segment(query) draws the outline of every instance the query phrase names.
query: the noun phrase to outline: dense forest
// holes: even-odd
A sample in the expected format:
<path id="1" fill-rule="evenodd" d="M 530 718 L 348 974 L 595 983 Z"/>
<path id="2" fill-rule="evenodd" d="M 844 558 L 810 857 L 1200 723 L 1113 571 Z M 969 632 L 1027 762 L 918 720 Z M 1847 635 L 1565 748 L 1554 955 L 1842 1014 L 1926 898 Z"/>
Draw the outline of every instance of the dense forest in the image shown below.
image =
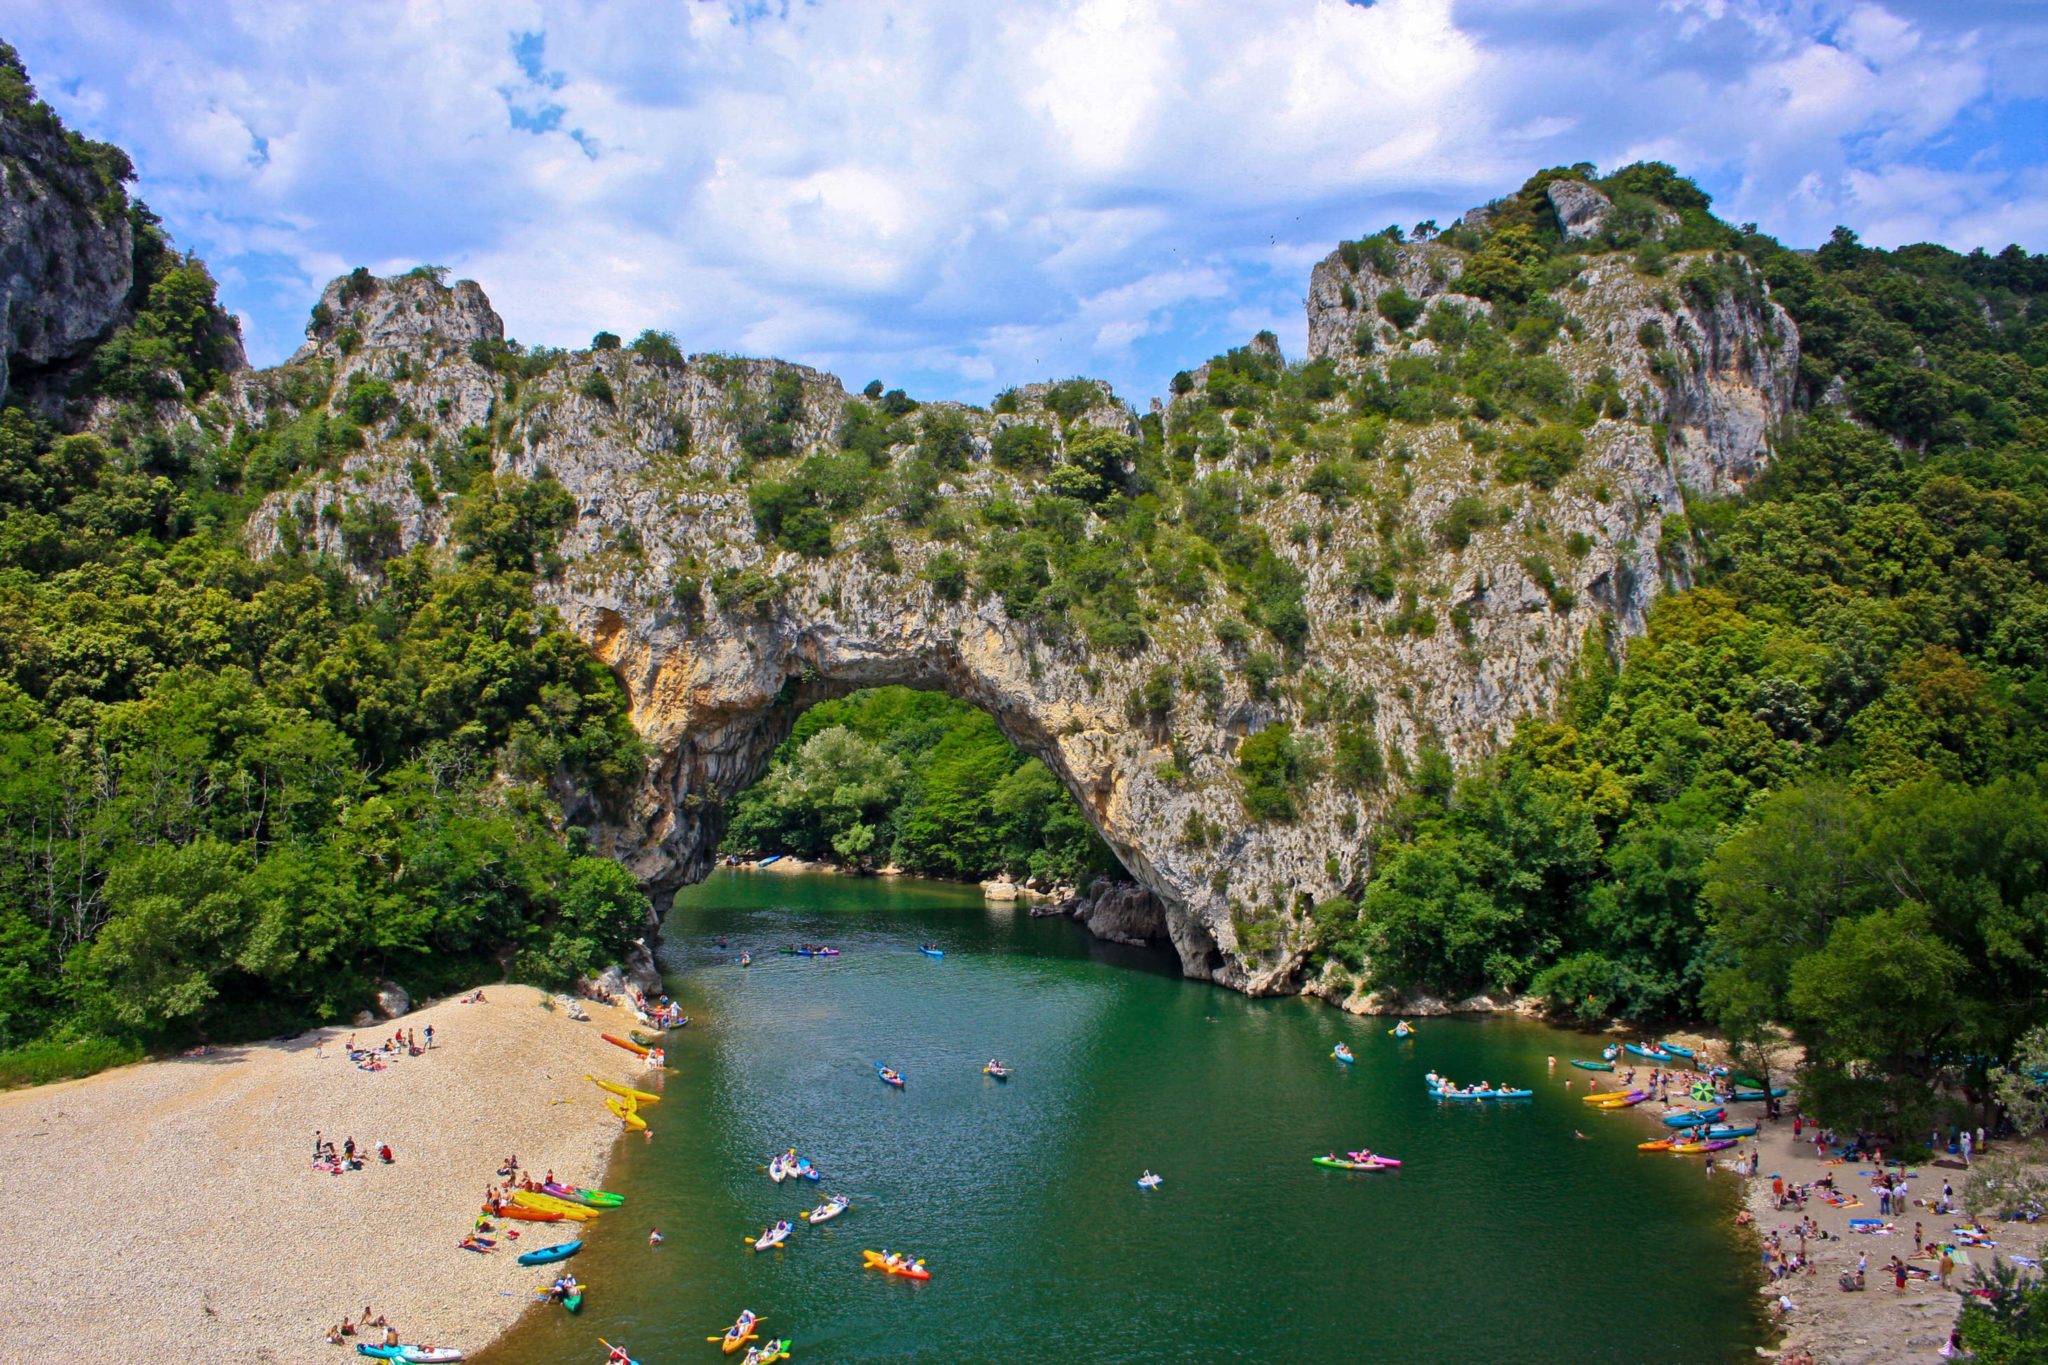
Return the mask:
<path id="1" fill-rule="evenodd" d="M 1075 881 L 1118 867 L 1113 856 L 1045 765 L 1020 753 L 1001 736 L 989 714 L 944 694 L 888 686 L 817 704 L 799 718 L 762 779 L 734 803 L 723 851 L 748 856 L 788 853 L 864 869 L 893 864 L 908 872 L 976 880 L 1005 875 Z"/>
<path id="2" fill-rule="evenodd" d="M 1739 501 L 1693 504 L 1668 536 L 1697 586 L 1660 601 L 1617 672 L 1612 640 L 1592 639 L 1558 715 L 1524 723 L 1503 755 L 1465 774 L 1427 753 L 1376 841 L 1371 882 L 1316 909 L 1325 952 L 1395 990 L 1532 990 L 1570 1021 L 1711 1019 L 1744 1044 L 1787 1024 L 1807 1049 L 1807 1106 L 1842 1123 L 1921 1132 L 1943 1082 L 1985 1093 L 1985 1073 L 2048 1009 L 2048 492 L 2048 259 L 2016 249 L 1964 255 L 1931 245 L 1876 251 L 1840 228 L 1818 252 L 1795 253 L 1750 230 L 1721 229 L 1724 249 L 1748 257 L 1802 329 L 1801 392 L 1814 411 L 1784 443 L 1775 466 Z M 1493 218 L 1493 228 L 1567 250 L 1539 194 L 1547 172 Z"/>
<path id="3" fill-rule="evenodd" d="M 87 358 L 66 396 L 104 405 L 92 434 L 63 434 L 15 395 L 0 416 L 0 1084 L 99 1066 L 148 1046 L 340 1018 L 363 1006 L 381 976 L 423 993 L 499 972 L 552 983 L 612 959 L 646 914 L 647 900 L 618 863 L 584 854 L 548 791 L 554 778 L 615 792 L 636 778 L 644 761 L 615 679 L 532 598 L 533 574 L 573 507 L 558 487 L 471 474 L 462 492 L 456 563 L 393 559 L 373 596 L 331 564 L 288 558 L 253 561 L 241 546 L 241 522 L 298 446 L 360 442 L 347 416 L 272 429 L 235 421 L 217 397 L 229 328 L 203 264 L 175 252 L 147 208 L 126 194 L 127 158 L 62 130 L 9 49 L 0 48 L 0 114 L 26 128 L 53 131 L 60 153 L 106 169 L 100 212 L 128 216 L 135 238 L 133 314 Z"/>

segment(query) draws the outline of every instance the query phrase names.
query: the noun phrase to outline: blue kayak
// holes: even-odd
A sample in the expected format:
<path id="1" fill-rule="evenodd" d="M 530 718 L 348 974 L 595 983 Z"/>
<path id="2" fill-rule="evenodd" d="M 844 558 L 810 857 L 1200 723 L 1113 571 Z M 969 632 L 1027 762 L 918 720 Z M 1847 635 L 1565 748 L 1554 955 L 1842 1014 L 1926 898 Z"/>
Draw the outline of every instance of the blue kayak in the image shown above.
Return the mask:
<path id="1" fill-rule="evenodd" d="M 1763 1090 L 1735 1090 L 1731 1096 L 1732 1100 L 1740 1102 L 1763 1102 L 1767 1097 Z M 1768 1093 L 1770 1098 L 1784 1097 L 1788 1092 L 1784 1087 L 1774 1087 Z"/>
<path id="2" fill-rule="evenodd" d="M 1707 1129 L 1708 1140 L 1741 1138 L 1756 1135 L 1758 1129 L 1755 1124 L 1739 1125 L 1716 1124 Z"/>
<path id="3" fill-rule="evenodd" d="M 1665 1061 L 1674 1059 L 1674 1054 L 1658 1050 L 1647 1049 L 1639 1045 L 1633 1043 L 1625 1045 L 1625 1050 L 1631 1054 L 1655 1061 Z"/>
<path id="4" fill-rule="evenodd" d="M 1694 1050 L 1663 1041 L 1660 1045 L 1665 1052 L 1684 1058 L 1691 1058 L 1695 1056 Z"/>
<path id="5" fill-rule="evenodd" d="M 1682 1112 L 1663 1116 L 1662 1121 L 1665 1126 L 1676 1128 L 1686 1128 L 1714 1122 L 1725 1116 L 1725 1110 L 1717 1108 Z"/>
<path id="6" fill-rule="evenodd" d="M 358 1343 L 356 1348 L 359 1354 L 366 1357 L 390 1360 L 403 1360 L 403 1346 L 386 1346 Z"/>
<path id="7" fill-rule="evenodd" d="M 943 958 L 944 954 L 943 950 L 925 946 L 919 945 L 918 951 L 923 954 L 935 958 Z"/>
<path id="8" fill-rule="evenodd" d="M 582 1240 L 575 1240 L 521 1254 L 517 1259 L 517 1263 L 529 1266 L 547 1264 L 567 1259 L 580 1251 L 583 1245 Z"/>

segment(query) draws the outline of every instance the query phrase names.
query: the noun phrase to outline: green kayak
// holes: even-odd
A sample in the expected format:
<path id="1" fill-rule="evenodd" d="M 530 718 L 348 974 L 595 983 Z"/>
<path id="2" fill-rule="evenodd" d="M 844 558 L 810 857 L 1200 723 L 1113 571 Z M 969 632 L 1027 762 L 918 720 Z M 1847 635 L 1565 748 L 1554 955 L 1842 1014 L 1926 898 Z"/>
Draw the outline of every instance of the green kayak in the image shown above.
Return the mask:
<path id="1" fill-rule="evenodd" d="M 577 1292 L 567 1296 L 562 1299 L 563 1306 L 567 1312 L 573 1315 L 579 1312 L 583 1301 L 585 1287 L 579 1287 Z"/>
<path id="2" fill-rule="evenodd" d="M 1579 1059 L 1571 1059 L 1571 1065 L 1586 1070 L 1612 1072 L 1614 1068 L 1613 1063 L 1605 1061 L 1595 1061 Z"/>

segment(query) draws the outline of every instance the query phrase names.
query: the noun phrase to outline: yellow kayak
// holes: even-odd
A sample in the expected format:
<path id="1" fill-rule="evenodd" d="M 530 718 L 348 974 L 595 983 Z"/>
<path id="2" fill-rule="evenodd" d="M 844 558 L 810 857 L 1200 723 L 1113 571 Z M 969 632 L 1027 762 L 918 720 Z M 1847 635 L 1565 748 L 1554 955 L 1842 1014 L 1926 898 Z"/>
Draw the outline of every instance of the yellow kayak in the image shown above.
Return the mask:
<path id="1" fill-rule="evenodd" d="M 646 1128 L 645 1120 L 638 1116 L 634 1102 L 616 1098 L 606 1100 L 606 1107 L 625 1124 L 626 1128 L 637 1131 Z"/>
<path id="2" fill-rule="evenodd" d="M 657 1103 L 661 1097 L 657 1094 L 641 1091 L 616 1083 L 598 1079 L 593 1076 L 586 1075 L 586 1079 L 592 1080 L 595 1085 L 613 1094 L 638 1103 L 647 1104 Z"/>
<path id="3" fill-rule="evenodd" d="M 599 1215 L 599 1210 L 541 1193 L 521 1190 L 512 1192 L 511 1199 L 514 1204 L 547 1212 L 559 1213 L 563 1218 L 579 1221 L 591 1221 Z"/>

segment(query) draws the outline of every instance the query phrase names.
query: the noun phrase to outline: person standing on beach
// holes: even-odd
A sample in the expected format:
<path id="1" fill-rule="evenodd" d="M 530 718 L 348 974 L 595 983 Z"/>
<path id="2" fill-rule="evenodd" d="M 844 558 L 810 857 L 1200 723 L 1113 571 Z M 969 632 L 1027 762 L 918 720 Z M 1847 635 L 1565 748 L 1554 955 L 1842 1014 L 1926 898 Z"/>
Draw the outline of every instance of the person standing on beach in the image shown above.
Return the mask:
<path id="1" fill-rule="evenodd" d="M 1970 1131 L 1966 1130 L 1961 1133 L 1959 1144 L 1961 1156 L 1967 1168 L 1971 1163 L 1972 1153 L 1972 1137 Z"/>
<path id="2" fill-rule="evenodd" d="M 425 1030 L 428 1048 L 431 1049 L 434 1043 L 434 1027 L 431 1023 L 427 1025 Z"/>

